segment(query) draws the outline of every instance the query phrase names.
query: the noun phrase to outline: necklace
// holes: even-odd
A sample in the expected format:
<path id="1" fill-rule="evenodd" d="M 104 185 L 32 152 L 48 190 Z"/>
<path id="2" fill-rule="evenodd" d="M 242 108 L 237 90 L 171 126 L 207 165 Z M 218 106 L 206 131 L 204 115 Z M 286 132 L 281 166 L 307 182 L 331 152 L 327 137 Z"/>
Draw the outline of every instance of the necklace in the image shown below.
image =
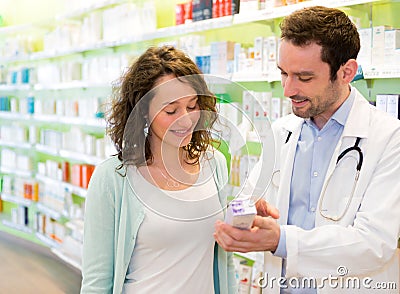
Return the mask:
<path id="1" fill-rule="evenodd" d="M 176 181 L 175 181 L 169 177 L 166 176 L 158 166 L 156 166 L 157 168 L 160 172 L 162 176 L 166 181 L 167 186 L 171 188 L 175 188 L 180 187 L 180 183 Z"/>

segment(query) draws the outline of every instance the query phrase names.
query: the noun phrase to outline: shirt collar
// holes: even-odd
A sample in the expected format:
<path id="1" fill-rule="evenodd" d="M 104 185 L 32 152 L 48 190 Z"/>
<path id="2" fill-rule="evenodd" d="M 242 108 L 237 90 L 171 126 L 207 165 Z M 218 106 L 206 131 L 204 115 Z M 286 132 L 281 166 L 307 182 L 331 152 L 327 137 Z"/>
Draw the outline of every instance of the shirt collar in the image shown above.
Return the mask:
<path id="1" fill-rule="evenodd" d="M 344 126 L 346 122 L 348 117 L 355 98 L 355 91 L 350 86 L 350 92 L 349 96 L 342 104 L 338 109 L 333 115 L 331 118 L 332 119 L 336 121 L 340 124 Z"/>

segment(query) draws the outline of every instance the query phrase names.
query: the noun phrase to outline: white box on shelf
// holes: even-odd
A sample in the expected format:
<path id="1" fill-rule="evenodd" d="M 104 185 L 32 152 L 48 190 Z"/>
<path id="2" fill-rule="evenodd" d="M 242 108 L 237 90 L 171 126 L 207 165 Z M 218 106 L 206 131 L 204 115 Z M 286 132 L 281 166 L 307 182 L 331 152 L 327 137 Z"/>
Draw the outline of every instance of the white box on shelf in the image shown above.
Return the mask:
<path id="1" fill-rule="evenodd" d="M 245 90 L 242 94 L 242 123 L 249 123 L 249 119 L 252 123 L 253 122 L 254 104 L 255 99 L 253 91 Z M 247 118 L 245 117 L 246 115 L 247 117 Z"/>
<path id="2" fill-rule="evenodd" d="M 281 117 L 282 107 L 281 98 L 277 97 L 273 97 L 271 100 L 271 121 L 274 121 Z"/>
<path id="3" fill-rule="evenodd" d="M 387 95 L 385 94 L 376 94 L 376 101 L 375 105 L 378 110 L 385 112 L 387 111 Z"/>
<path id="4" fill-rule="evenodd" d="M 253 108 L 253 112 L 254 126 L 256 130 L 261 137 L 265 135 L 268 131 L 269 122 L 269 118 L 271 111 L 271 106 L 272 92 L 255 92 L 255 94 L 257 101 L 254 105 Z"/>
<path id="5" fill-rule="evenodd" d="M 254 71 L 257 73 L 261 73 L 263 69 L 263 46 L 264 44 L 263 39 L 265 39 L 261 36 L 257 37 L 256 37 L 254 41 Z"/>
<path id="6" fill-rule="evenodd" d="M 387 97 L 387 113 L 396 118 L 400 118 L 399 114 L 400 112 L 400 95 L 398 94 L 388 94 Z"/>
<path id="7" fill-rule="evenodd" d="M 382 65 L 386 62 L 384 60 L 385 52 L 385 31 L 393 28 L 386 26 L 376 26 L 374 27 L 373 27 L 372 48 L 372 58 L 371 63 L 374 65 Z"/>
<path id="8" fill-rule="evenodd" d="M 372 28 L 364 28 L 358 30 L 360 38 L 360 42 L 361 46 L 357 59 L 358 63 L 362 66 L 370 65 L 371 64 L 372 54 Z"/>
<path id="9" fill-rule="evenodd" d="M 386 30 L 385 33 L 384 48 L 385 46 L 384 59 L 384 64 L 389 68 L 397 67 L 398 63 L 398 57 L 400 53 L 400 32 L 399 28 L 394 30 Z"/>

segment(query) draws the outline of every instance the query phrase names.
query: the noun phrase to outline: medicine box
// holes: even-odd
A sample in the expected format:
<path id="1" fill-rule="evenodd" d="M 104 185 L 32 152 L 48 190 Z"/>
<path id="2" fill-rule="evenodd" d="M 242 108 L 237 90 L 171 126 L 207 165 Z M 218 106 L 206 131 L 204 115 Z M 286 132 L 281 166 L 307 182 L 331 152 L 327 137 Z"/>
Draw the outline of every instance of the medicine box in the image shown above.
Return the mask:
<path id="1" fill-rule="evenodd" d="M 254 202 L 249 199 L 235 199 L 230 202 L 226 213 L 225 222 L 237 228 L 242 229 L 251 229 L 253 221 L 257 213 L 256 208 Z"/>

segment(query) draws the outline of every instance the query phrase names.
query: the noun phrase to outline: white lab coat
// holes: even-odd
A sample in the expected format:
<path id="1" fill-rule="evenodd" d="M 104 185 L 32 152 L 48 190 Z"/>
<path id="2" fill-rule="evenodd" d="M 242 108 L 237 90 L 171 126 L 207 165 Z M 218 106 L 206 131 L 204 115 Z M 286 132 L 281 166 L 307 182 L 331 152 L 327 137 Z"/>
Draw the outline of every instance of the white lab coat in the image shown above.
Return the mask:
<path id="1" fill-rule="evenodd" d="M 370 286 L 375 286 L 377 282 L 395 282 L 397 289 L 380 291 L 362 288 L 359 293 L 399 293 L 399 249 L 397 249 L 400 229 L 400 121 L 378 111 L 354 88 L 351 89 L 357 93 L 346 124 L 327 171 L 325 182 L 334 169 L 338 155 L 345 149 L 354 145 L 357 136 L 361 138 L 360 144 L 364 157 L 359 179 L 348 211 L 341 220 L 336 222 L 325 219 L 316 210 L 315 228 L 307 231 L 295 226 L 286 225 L 289 204 L 290 186 L 294 157 L 303 119 L 290 115 L 279 120 L 272 125 L 275 141 L 275 169 L 275 174 L 264 198 L 279 209 L 280 213 L 279 223 L 285 226 L 286 234 L 287 254 L 286 277 L 306 277 L 319 279 L 337 275 L 337 267 L 344 266 L 348 271 L 347 277 L 371 278 Z M 271 278 L 280 278 L 282 259 L 265 252 L 265 271 L 269 280 L 268 286 L 263 289 L 263 293 L 279 293 L 279 287 L 271 282 Z M 333 215 L 338 204 L 346 205 L 349 195 L 330 197 L 326 194 L 323 205 L 333 203 L 326 213 Z M 332 291 L 336 293 L 353 293 L 357 291 L 352 288 L 348 290 L 326 286 L 317 290 L 320 294 Z M 335 189 L 352 186 L 355 178 L 345 175 L 339 181 L 340 185 Z M 289 131 L 293 133 L 286 144 L 285 141 Z"/>

